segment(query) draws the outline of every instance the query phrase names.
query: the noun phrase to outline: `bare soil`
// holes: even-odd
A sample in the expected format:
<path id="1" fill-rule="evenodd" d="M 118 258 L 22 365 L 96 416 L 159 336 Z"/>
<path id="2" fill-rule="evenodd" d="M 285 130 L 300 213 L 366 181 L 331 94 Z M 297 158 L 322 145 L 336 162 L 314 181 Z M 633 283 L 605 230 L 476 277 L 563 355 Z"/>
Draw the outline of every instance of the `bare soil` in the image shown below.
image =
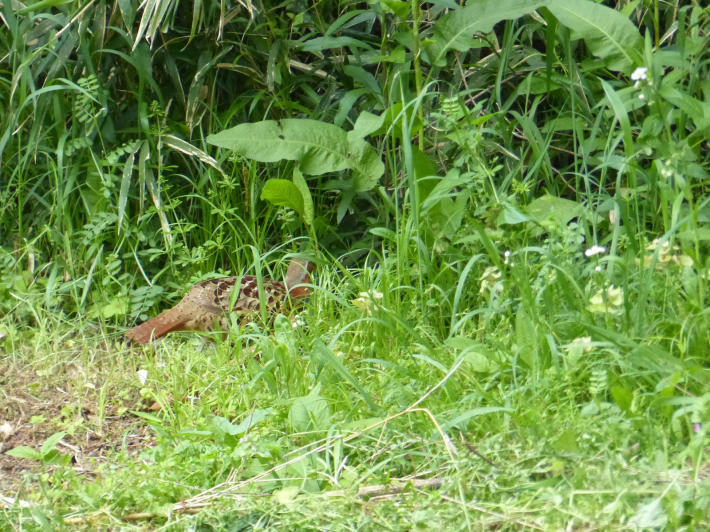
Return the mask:
<path id="1" fill-rule="evenodd" d="M 51 435 L 59 431 L 68 432 L 56 447 L 61 454 L 70 454 L 74 470 L 81 474 L 93 477 L 97 466 L 112 452 L 120 449 L 136 454 L 151 443 L 151 431 L 129 411 L 146 409 L 135 385 L 121 391 L 101 384 L 101 375 L 87 375 L 87 371 L 75 362 L 55 364 L 50 371 L 45 369 L 38 371 L 31 365 L 24 365 L 0 359 L 0 496 L 13 497 L 26 489 L 31 491 L 41 472 L 47 467 L 33 460 L 10 456 L 4 452 L 19 446 L 27 446 L 38 450 Z"/>

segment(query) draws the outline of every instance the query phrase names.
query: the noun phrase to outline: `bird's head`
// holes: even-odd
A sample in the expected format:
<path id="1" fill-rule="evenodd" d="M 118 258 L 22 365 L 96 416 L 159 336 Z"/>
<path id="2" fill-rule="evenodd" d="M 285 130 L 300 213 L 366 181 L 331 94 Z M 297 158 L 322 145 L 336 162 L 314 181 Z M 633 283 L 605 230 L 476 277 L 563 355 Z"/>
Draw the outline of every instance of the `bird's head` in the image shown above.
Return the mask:
<path id="1" fill-rule="evenodd" d="M 290 297 L 295 298 L 299 298 L 306 297 L 310 291 L 310 287 L 303 285 L 311 283 L 310 273 L 313 271 L 314 263 L 305 259 L 296 258 L 291 261 L 288 267 L 284 281 Z"/>

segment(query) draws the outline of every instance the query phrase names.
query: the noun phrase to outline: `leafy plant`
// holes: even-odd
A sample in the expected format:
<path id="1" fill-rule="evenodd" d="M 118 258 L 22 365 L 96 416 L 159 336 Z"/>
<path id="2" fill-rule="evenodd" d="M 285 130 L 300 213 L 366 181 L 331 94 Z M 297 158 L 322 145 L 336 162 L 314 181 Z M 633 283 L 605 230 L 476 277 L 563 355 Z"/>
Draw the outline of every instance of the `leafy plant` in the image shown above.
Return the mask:
<path id="1" fill-rule="evenodd" d="M 57 450 L 57 446 L 65 436 L 67 432 L 61 431 L 49 437 L 42 445 L 39 450 L 26 446 L 21 446 L 15 447 L 5 452 L 7 455 L 19 458 L 23 458 L 37 461 L 44 465 L 69 465 L 72 460 L 71 455 L 61 453 Z"/>
<path id="2" fill-rule="evenodd" d="M 99 457 L 86 478 L 72 468 L 46 468 L 6 488 L 26 499 L 1 515 L 15 528 L 88 527 L 218 527 L 325 528 L 400 529 L 444 520 L 468 528 L 707 528 L 708 329 L 708 58 L 709 12 L 698 3 L 485 0 L 424 3 L 373 0 L 369 2 L 126 2 L 111 5 L 68 2 L 2 6 L 0 21 L 0 153 L 0 419 L 28 413 L 18 430 L 65 429 L 71 413 L 70 433 L 52 436 L 41 449 L 18 451 L 40 463 L 67 462 L 57 447 L 59 437 Z M 183 294 L 187 285 L 218 273 L 279 275 L 284 257 L 305 247 L 317 252 L 313 292 L 298 318 L 276 317 L 270 327 L 233 320 L 229 335 L 205 346 L 186 333 L 153 345 L 146 357 L 113 341 L 130 322 L 150 317 Z"/>

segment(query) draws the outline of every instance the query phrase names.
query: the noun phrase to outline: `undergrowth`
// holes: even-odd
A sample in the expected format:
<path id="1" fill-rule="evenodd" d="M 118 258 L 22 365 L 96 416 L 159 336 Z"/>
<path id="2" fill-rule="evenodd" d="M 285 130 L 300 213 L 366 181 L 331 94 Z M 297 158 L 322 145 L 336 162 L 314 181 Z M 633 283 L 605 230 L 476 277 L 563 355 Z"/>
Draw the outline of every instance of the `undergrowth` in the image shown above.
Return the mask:
<path id="1" fill-rule="evenodd" d="M 8 529 L 427 529 L 705 529 L 710 511 L 707 429 L 710 424 L 708 354 L 708 78 L 708 10 L 698 2 L 477 1 L 467 5 L 387 1 L 306 3 L 181 2 L 2 5 L 0 45 L 0 201 L 0 524 Z M 316 263 L 311 295 L 300 315 L 232 326 L 228 335 L 173 334 L 142 349 L 125 346 L 121 332 L 178 301 L 190 284 L 217 274 L 281 278 L 290 255 L 306 256 Z"/>

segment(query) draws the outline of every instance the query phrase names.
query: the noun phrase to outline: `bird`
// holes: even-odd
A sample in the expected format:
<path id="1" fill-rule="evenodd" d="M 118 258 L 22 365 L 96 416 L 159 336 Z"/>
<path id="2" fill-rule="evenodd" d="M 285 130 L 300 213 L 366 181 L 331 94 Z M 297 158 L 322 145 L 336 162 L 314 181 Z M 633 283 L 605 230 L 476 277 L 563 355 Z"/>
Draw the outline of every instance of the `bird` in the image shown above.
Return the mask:
<path id="1" fill-rule="evenodd" d="M 124 336 L 131 344 L 146 344 L 171 332 L 178 331 L 208 331 L 216 329 L 228 330 L 230 320 L 229 316 L 230 312 L 238 315 L 240 322 L 248 321 L 259 313 L 261 301 L 259 294 L 257 277 L 249 275 L 209 279 L 196 284 L 190 288 L 180 302 L 172 308 L 125 332 Z M 268 311 L 275 314 L 294 307 L 310 293 L 310 274 L 313 269 L 313 263 L 304 259 L 293 259 L 289 265 L 283 282 L 266 279 L 262 281 L 264 302 Z M 232 293 L 235 288 L 239 289 L 236 297 L 232 299 Z M 230 301 L 235 302 L 230 308 Z"/>

